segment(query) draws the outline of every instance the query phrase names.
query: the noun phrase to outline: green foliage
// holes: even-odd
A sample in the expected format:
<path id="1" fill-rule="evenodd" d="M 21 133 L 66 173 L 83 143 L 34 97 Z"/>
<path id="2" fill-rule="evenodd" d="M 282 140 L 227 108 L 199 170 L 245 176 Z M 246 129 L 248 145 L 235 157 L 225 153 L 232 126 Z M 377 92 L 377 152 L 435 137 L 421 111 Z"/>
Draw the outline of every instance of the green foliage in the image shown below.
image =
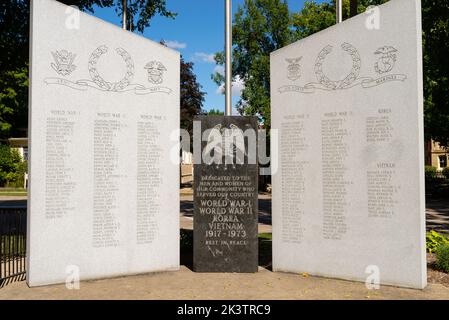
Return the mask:
<path id="1" fill-rule="evenodd" d="M 336 17 L 335 12 L 335 4 L 323 2 L 325 3 L 318 4 L 314 1 L 310 1 L 305 3 L 303 8 L 300 12 L 292 14 L 292 24 L 296 31 L 296 39 L 301 39 L 311 35 L 315 33 L 325 29 L 335 24 Z M 343 12 L 345 13 L 347 12 L 346 8 L 346 4 L 344 1 Z"/>
<path id="2" fill-rule="evenodd" d="M 449 239 L 446 237 L 433 230 L 432 230 L 426 234 L 426 247 L 428 252 L 431 253 L 435 253 L 438 248 L 443 245 L 449 245 Z"/>
<path id="3" fill-rule="evenodd" d="M 238 77 L 244 81 L 245 86 L 238 104 L 238 109 L 241 114 L 252 115 L 259 115 L 268 129 L 270 122 L 269 63 L 269 53 L 290 43 L 320 31 L 335 24 L 335 0 L 318 3 L 314 1 L 306 1 L 301 11 L 290 13 L 286 1 L 276 0 L 245 0 L 244 5 L 239 8 L 235 15 L 233 31 L 234 36 L 233 65 L 234 77 Z M 425 130 L 426 138 L 440 142 L 444 146 L 449 144 L 449 68 L 449 61 L 447 57 L 449 46 L 449 1 L 422 0 L 423 49 Z M 389 0 L 358 0 L 358 13 L 364 12 L 368 6 L 383 4 Z M 349 18 L 349 0 L 343 0 L 343 19 Z M 216 73 L 211 77 L 218 85 L 223 83 L 223 75 Z M 224 64 L 224 52 L 218 52 L 215 57 L 218 64 Z"/>
<path id="4" fill-rule="evenodd" d="M 168 10 L 166 0 L 127 0 L 127 30 L 143 32 L 145 28 L 150 26 L 150 22 L 153 17 L 157 15 L 170 18 L 175 18 L 177 14 Z M 123 0 L 59 0 L 59 1 L 69 5 L 77 5 L 81 10 L 94 12 L 94 6 L 96 5 L 100 7 L 114 7 L 116 12 L 119 17 L 122 17 L 123 7 Z"/>
<path id="5" fill-rule="evenodd" d="M 3 30 L 0 33 L 0 75 L 7 71 L 18 70 L 24 67 L 28 63 L 29 39 L 29 0 L 8 0 L 0 2 L 0 30 Z"/>
<path id="6" fill-rule="evenodd" d="M 259 239 L 267 240 L 271 241 L 272 239 L 272 233 L 259 233 L 258 236 Z"/>
<path id="7" fill-rule="evenodd" d="M 436 167 L 432 166 L 425 165 L 425 178 L 427 179 L 431 179 L 436 177 L 437 169 Z"/>
<path id="8" fill-rule="evenodd" d="M 234 17 L 233 36 L 233 77 L 244 81 L 245 87 L 241 94 L 241 98 L 237 105 L 238 112 L 243 115 L 258 115 L 266 126 L 270 126 L 270 80 L 269 57 L 271 52 L 292 42 L 293 33 L 291 29 L 290 14 L 286 0 L 245 0 L 244 5 L 239 7 Z M 222 84 L 224 79 L 222 74 L 216 72 L 211 78 L 218 84 Z M 221 51 L 215 55 L 215 59 L 218 64 L 224 64 L 224 55 Z"/>
<path id="9" fill-rule="evenodd" d="M 6 138 L 13 134 L 14 129 L 27 126 L 28 88 L 28 69 L 29 33 L 29 0 L 8 0 L 0 2 L 0 38 L 0 138 Z"/>
<path id="10" fill-rule="evenodd" d="M 30 0 L 6 0 L 0 2 L 0 34 L 0 70 L 14 70 L 24 67 L 28 61 L 29 41 L 29 20 Z M 176 17 L 176 13 L 171 12 L 167 9 L 166 0 L 127 0 L 128 26 L 130 30 L 137 30 L 142 33 L 146 27 L 150 26 L 150 22 L 153 17 L 157 15 L 172 18 Z M 94 7 L 114 7 L 119 17 L 121 17 L 123 0 L 58 0 L 68 5 L 76 5 L 80 10 L 94 12 Z"/>
<path id="11" fill-rule="evenodd" d="M 193 149 L 193 119 L 195 115 L 202 114 L 202 108 L 204 100 L 205 92 L 201 91 L 202 87 L 197 80 L 196 74 L 193 72 L 194 62 L 186 62 L 181 55 L 180 68 L 180 120 L 181 128 L 188 131 L 190 136 L 190 148 Z M 164 40 L 159 43 L 166 45 Z"/>
<path id="12" fill-rule="evenodd" d="M 441 245 L 437 248 L 435 252 L 436 256 L 436 267 L 440 270 L 444 272 L 449 273 L 449 242 L 445 244 Z"/>
<path id="13" fill-rule="evenodd" d="M 270 73 L 269 58 L 271 52 L 328 27 L 335 24 L 335 5 L 334 1 L 319 4 L 314 1 L 307 1 L 300 12 L 290 13 L 287 2 L 283 0 L 245 0 L 244 5 L 239 7 L 234 17 L 233 36 L 234 43 L 233 56 L 233 76 L 244 81 L 245 87 L 242 92 L 240 100 L 237 105 L 240 114 L 259 116 L 266 128 L 270 127 L 271 120 L 270 107 Z M 387 0 L 365 0 L 359 2 L 358 11 L 362 12 L 368 5 L 379 4 Z M 224 80 L 223 75 L 219 73 L 214 73 L 211 78 L 218 84 L 222 84 Z M 343 5 L 343 17 L 349 17 L 349 0 L 344 0 Z M 223 51 L 215 54 L 215 59 L 218 64 L 223 64 L 225 59 Z"/>
<path id="14" fill-rule="evenodd" d="M 272 262 L 272 234 L 270 233 L 263 233 L 258 235 L 258 244 L 259 266 L 261 266 L 265 268 L 269 268 L 271 266 Z"/>
<path id="15" fill-rule="evenodd" d="M 128 5 L 127 9 L 128 17 L 128 30 L 132 31 L 137 30 L 142 33 L 146 27 L 150 27 L 150 20 L 157 14 L 161 16 L 171 18 L 175 18 L 177 14 L 166 9 L 166 0 L 127 0 Z M 122 6 L 123 0 L 116 1 L 116 12 L 122 13 Z"/>
<path id="16" fill-rule="evenodd" d="M 449 179 L 449 167 L 447 167 L 443 169 L 442 172 L 443 176 L 447 179 Z"/>
<path id="17" fill-rule="evenodd" d="M 27 115 L 28 75 L 27 66 L 16 70 L 12 70 L 0 71 L 0 137 L 7 137 L 12 134 L 11 130 L 14 128 L 27 128 Z"/>
<path id="18" fill-rule="evenodd" d="M 224 115 L 224 112 L 217 109 L 210 109 L 207 114 L 210 115 Z"/>
<path id="19" fill-rule="evenodd" d="M 24 182 L 24 175 L 27 169 L 27 163 L 23 161 L 17 150 L 5 145 L 0 145 L 0 186 L 13 187 L 22 187 Z"/>
<path id="20" fill-rule="evenodd" d="M 17 151 L 13 149 L 6 145 L 0 145 L 0 170 L 4 172 L 10 172 L 14 171 L 15 165 L 17 162 L 21 161 L 20 155 L 19 155 Z"/>
<path id="21" fill-rule="evenodd" d="M 193 70 L 194 62 L 185 62 L 181 56 L 181 72 L 180 76 L 181 80 L 180 86 L 181 112 L 180 119 L 181 117 L 181 128 L 186 130 L 189 132 L 191 140 L 193 139 L 193 119 L 195 115 L 201 114 L 204 100 L 205 92 L 201 91 L 202 87 L 197 80 L 196 75 Z M 192 140 L 189 146 L 193 147 Z"/>
<path id="22" fill-rule="evenodd" d="M 447 56 L 449 45 L 449 1 L 422 0 L 423 51 L 424 50 L 423 62 L 424 76 L 424 114 L 425 132 L 427 138 L 432 138 L 445 147 L 449 144 L 449 104 L 449 62 Z"/>
<path id="23" fill-rule="evenodd" d="M 334 25 L 336 20 L 335 7 L 335 1 L 333 0 L 329 2 L 317 3 L 315 0 L 305 2 L 303 9 L 300 12 L 292 14 L 292 24 L 296 31 L 296 39 L 301 39 Z M 368 6 L 383 4 L 389 0 L 358 0 L 358 7 L 357 11 L 359 14 L 364 12 Z M 350 0 L 343 0 L 342 6 L 343 8 L 342 14 L 344 19 L 350 18 Z"/>
<path id="24" fill-rule="evenodd" d="M 16 135 L 18 131 L 27 127 L 28 97 L 28 72 L 29 50 L 29 20 L 30 0 L 6 0 L 0 2 L 0 119 L 0 139 Z M 150 26 L 151 19 L 157 15 L 173 18 L 177 15 L 166 8 L 166 0 L 127 0 L 128 6 L 128 29 L 143 32 L 146 27 Z M 65 4 L 78 6 L 81 10 L 93 12 L 94 6 L 105 7 L 114 7 L 119 17 L 122 13 L 122 0 L 58 0 Z"/>

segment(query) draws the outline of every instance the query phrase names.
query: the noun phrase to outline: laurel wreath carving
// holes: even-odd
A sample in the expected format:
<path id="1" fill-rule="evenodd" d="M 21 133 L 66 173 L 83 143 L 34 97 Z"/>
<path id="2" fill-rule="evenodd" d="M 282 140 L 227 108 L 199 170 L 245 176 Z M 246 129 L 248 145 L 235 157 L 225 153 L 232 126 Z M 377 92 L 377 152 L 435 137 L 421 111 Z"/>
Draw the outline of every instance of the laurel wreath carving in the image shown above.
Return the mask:
<path id="1" fill-rule="evenodd" d="M 330 45 L 327 46 L 321 50 L 317 58 L 315 65 L 315 73 L 317 77 L 319 83 L 330 89 L 334 90 L 341 89 L 345 88 L 349 86 L 358 78 L 360 71 L 361 65 L 361 61 L 359 53 L 355 47 L 348 43 L 343 43 L 341 46 L 343 50 L 349 53 L 352 58 L 353 65 L 350 73 L 342 80 L 334 81 L 330 79 L 323 73 L 322 68 L 323 63 L 329 53 L 330 54 L 334 48 Z"/>
<path id="2" fill-rule="evenodd" d="M 122 90 L 128 86 L 132 80 L 134 73 L 134 64 L 131 57 L 127 51 L 121 48 L 116 48 L 116 52 L 122 57 L 126 64 L 126 72 L 123 78 L 118 82 L 107 82 L 100 76 L 96 67 L 98 61 L 100 57 L 108 52 L 108 46 L 102 45 L 93 51 L 91 55 L 89 60 L 88 65 L 89 72 L 93 82 L 103 89 L 109 91 L 118 91 Z"/>

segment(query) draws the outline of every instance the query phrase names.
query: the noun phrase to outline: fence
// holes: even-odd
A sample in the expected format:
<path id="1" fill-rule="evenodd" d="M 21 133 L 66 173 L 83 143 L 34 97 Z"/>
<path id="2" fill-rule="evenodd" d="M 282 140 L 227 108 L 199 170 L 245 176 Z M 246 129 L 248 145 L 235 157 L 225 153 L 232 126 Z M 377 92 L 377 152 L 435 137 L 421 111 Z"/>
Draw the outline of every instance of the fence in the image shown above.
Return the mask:
<path id="1" fill-rule="evenodd" d="M 26 252 L 26 208 L 0 208 L 0 288 L 13 281 L 17 281 L 24 280 L 26 276 L 25 260 Z"/>

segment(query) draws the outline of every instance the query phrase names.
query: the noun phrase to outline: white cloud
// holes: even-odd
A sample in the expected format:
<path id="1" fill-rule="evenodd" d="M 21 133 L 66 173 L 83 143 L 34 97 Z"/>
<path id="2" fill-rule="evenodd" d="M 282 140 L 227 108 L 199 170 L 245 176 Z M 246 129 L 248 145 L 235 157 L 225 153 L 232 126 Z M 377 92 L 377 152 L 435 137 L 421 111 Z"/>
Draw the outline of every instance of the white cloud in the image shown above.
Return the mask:
<path id="1" fill-rule="evenodd" d="M 215 66 L 215 67 L 213 71 L 214 73 L 218 73 L 224 76 L 225 72 L 224 67 L 220 65 L 219 65 Z"/>
<path id="2" fill-rule="evenodd" d="M 215 63 L 214 54 L 210 54 L 202 52 L 197 52 L 195 53 L 194 54 L 193 59 L 199 61 L 210 63 Z"/>
<path id="3" fill-rule="evenodd" d="M 173 49 L 183 49 L 187 47 L 187 45 L 186 43 L 182 43 L 175 40 L 174 41 L 170 40 L 166 41 L 165 42 L 166 46 Z"/>
<path id="4" fill-rule="evenodd" d="M 240 96 L 242 91 L 245 87 L 243 79 L 241 79 L 237 74 L 237 76 L 232 83 L 232 95 L 235 96 Z M 224 84 L 223 84 L 219 86 L 216 91 L 217 94 L 223 94 L 224 92 Z"/>
<path id="5" fill-rule="evenodd" d="M 241 93 L 245 87 L 244 81 L 238 75 L 234 81 L 233 80 L 232 87 L 232 94 L 236 96 L 240 96 L 241 94 Z"/>

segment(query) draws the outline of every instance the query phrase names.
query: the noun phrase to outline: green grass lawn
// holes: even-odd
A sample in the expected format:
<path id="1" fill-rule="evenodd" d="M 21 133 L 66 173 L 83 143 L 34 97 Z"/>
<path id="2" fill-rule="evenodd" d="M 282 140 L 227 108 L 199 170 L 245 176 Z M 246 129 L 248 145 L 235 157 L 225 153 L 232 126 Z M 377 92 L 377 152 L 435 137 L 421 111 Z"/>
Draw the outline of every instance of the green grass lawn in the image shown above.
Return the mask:
<path id="1" fill-rule="evenodd" d="M 270 233 L 261 233 L 258 235 L 259 245 L 259 266 L 261 266 L 268 269 L 271 269 L 272 263 L 272 234 Z"/>
<path id="2" fill-rule="evenodd" d="M 27 190 L 23 188 L 0 188 L 0 196 L 27 196 Z"/>
<path id="3" fill-rule="evenodd" d="M 263 240 L 272 241 L 272 233 L 262 233 L 258 234 L 258 236 L 259 240 Z"/>

